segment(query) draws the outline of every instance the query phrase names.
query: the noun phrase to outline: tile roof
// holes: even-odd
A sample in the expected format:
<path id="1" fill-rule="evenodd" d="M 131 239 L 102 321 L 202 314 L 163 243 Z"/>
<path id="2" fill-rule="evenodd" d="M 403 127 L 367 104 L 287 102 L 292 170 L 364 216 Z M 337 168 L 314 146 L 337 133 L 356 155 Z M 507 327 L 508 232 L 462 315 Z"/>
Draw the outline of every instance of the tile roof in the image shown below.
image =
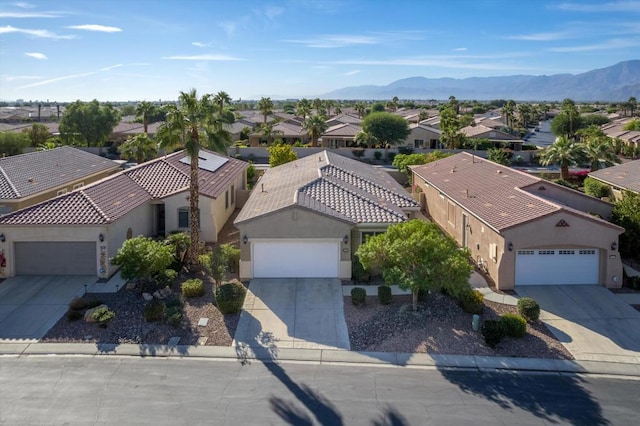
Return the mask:
<path id="1" fill-rule="evenodd" d="M 614 186 L 627 189 L 640 194 L 640 160 L 629 161 L 629 162 L 589 173 L 589 176 Z"/>
<path id="2" fill-rule="evenodd" d="M 260 180 L 237 218 L 235 223 L 241 223 L 296 205 L 352 223 L 392 223 L 407 220 L 406 210 L 417 210 L 419 206 L 389 174 L 371 166 L 328 151 L 324 151 L 283 165 L 267 170 Z"/>
<path id="3" fill-rule="evenodd" d="M 528 192 L 536 183 L 544 182 L 544 186 L 557 186 L 557 185 L 517 170 L 463 152 L 428 164 L 412 167 L 413 172 L 424 181 L 437 189 L 455 202 L 490 226 L 499 231 L 564 210 L 601 223 L 609 223 L 582 212 L 540 197 Z"/>
<path id="4" fill-rule="evenodd" d="M 187 191 L 189 186 L 190 166 L 179 161 L 186 156 L 184 150 L 139 165 L 77 190 L 0 217 L 0 224 L 7 225 L 90 225 L 111 223 L 136 208 L 153 199 L 160 199 L 182 191 Z M 229 157 L 227 162 L 215 172 L 199 169 L 200 194 L 216 199 L 224 192 L 238 175 L 246 170 L 247 163 Z"/>
<path id="5" fill-rule="evenodd" d="M 356 124 L 344 123 L 343 124 L 339 124 L 329 127 L 322 135 L 322 137 L 333 136 L 349 137 L 353 137 L 362 131 L 362 127 Z"/>
<path id="6" fill-rule="evenodd" d="M 0 158 L 0 199 L 18 199 L 54 189 L 96 174 L 110 170 L 115 170 L 119 165 L 108 159 L 68 146 L 58 148 L 42 151 L 37 151 L 25 154 Z"/>
<path id="7" fill-rule="evenodd" d="M 493 133 L 496 135 L 492 137 L 500 136 L 501 138 L 505 138 L 511 140 L 519 140 L 518 138 L 505 132 L 500 131 L 482 124 L 479 124 L 474 126 L 468 126 L 461 129 L 460 128 L 460 132 L 464 134 L 468 137 L 473 137 L 483 135 L 487 133 Z"/>

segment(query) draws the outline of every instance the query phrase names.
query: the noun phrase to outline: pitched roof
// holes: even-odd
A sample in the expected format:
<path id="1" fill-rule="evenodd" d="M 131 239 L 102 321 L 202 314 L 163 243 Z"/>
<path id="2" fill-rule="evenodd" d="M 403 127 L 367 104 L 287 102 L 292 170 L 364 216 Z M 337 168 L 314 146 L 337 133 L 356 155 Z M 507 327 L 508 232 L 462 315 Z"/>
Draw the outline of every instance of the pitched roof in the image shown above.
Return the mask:
<path id="1" fill-rule="evenodd" d="M 183 150 L 169 155 L 153 160 L 111 176 L 90 185 L 55 198 L 0 217 L 0 224 L 7 225 L 91 225 L 111 223 L 141 205 L 153 199 L 160 199 L 188 189 L 190 180 L 190 166 L 182 161 L 186 155 Z M 201 168 L 199 172 L 200 186 L 200 194 L 213 198 L 220 196 L 240 173 L 244 173 L 247 166 L 245 162 L 204 150 L 209 158 L 218 157 L 227 161 L 216 170 L 212 171 Z"/>
<path id="2" fill-rule="evenodd" d="M 553 183 L 517 170 L 463 152 L 428 164 L 412 167 L 413 172 L 428 184 L 433 186 L 452 200 L 496 230 L 503 230 L 561 211 L 568 211 L 590 220 L 609 225 L 609 223 L 580 211 L 551 201 L 530 193 L 541 181 L 546 186 L 553 186 L 565 189 Z"/>
<path id="3" fill-rule="evenodd" d="M 330 136 L 353 137 L 361 131 L 362 127 L 356 124 L 345 123 L 339 124 L 329 127 L 322 135 L 323 137 Z"/>
<path id="4" fill-rule="evenodd" d="M 116 169 L 118 164 L 105 158 L 68 146 L 42 151 L 37 151 L 25 154 L 0 158 L 0 199 L 15 200 L 60 187 L 72 182 L 103 172 Z"/>
<path id="5" fill-rule="evenodd" d="M 519 140 L 518 138 L 505 132 L 500 131 L 482 124 L 479 124 L 474 126 L 467 126 L 461 129 L 460 128 L 460 132 L 464 134 L 468 137 L 473 137 L 486 134 L 484 133 L 493 133 L 497 136 L 498 135 L 507 138 L 511 140 Z"/>
<path id="6" fill-rule="evenodd" d="M 640 193 L 640 160 L 629 161 L 629 162 L 589 173 L 589 176 L 597 179 L 613 186 L 630 190 L 637 193 Z"/>
<path id="7" fill-rule="evenodd" d="M 366 164 L 326 151 L 325 151 L 267 170 L 260 180 L 234 223 L 242 223 L 293 206 L 298 206 L 352 223 L 390 223 L 401 222 L 407 219 L 404 210 L 416 210 L 419 206 L 389 174 Z"/>

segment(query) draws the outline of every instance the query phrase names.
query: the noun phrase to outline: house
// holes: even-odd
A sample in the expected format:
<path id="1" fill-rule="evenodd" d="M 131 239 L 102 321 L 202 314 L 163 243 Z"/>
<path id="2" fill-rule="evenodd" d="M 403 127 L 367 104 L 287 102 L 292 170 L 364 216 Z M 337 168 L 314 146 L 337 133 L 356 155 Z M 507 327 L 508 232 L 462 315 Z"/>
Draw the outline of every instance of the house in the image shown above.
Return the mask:
<path id="1" fill-rule="evenodd" d="M 111 160 L 68 146 L 63 146 L 52 150 L 37 151 L 24 154 L 0 158 L 0 215 L 8 213 L 43 201 L 79 188 L 101 179 L 117 171 L 119 165 Z"/>
<path id="2" fill-rule="evenodd" d="M 609 287 L 620 287 L 622 283 L 622 263 L 617 249 L 619 236 L 625 229 L 599 218 L 609 217 L 612 209 L 611 204 L 539 178 L 463 152 L 428 164 L 412 167 L 414 185 L 420 192 L 420 204 L 422 209 L 463 247 L 468 248 L 476 264 L 487 271 L 500 290 L 509 290 L 526 285 L 567 284 L 594 284 Z"/>
<path id="3" fill-rule="evenodd" d="M 314 277 L 350 279 L 353 253 L 367 237 L 385 231 L 389 225 L 402 222 L 415 216 L 420 207 L 399 184 L 385 171 L 326 150 L 267 170 L 255 186 L 249 198 L 234 222 L 241 235 L 240 279 L 294 277 Z"/>
<path id="4" fill-rule="evenodd" d="M 589 173 L 589 177 L 597 180 L 608 185 L 612 188 L 612 194 L 614 199 L 621 199 L 624 191 L 630 191 L 640 195 L 640 160 L 634 160 L 615 166 L 606 168 Z"/>
<path id="5" fill-rule="evenodd" d="M 302 143 L 307 143 L 308 139 L 308 132 L 299 124 L 282 121 L 274 124 L 272 130 L 272 142 L 277 139 L 281 139 L 285 144 L 293 144 L 297 142 Z M 266 146 L 268 141 L 260 131 L 253 133 L 249 136 L 249 143 L 251 147 Z"/>
<path id="6" fill-rule="evenodd" d="M 101 278 L 108 278 L 116 269 L 108 263 L 126 239 L 140 235 L 161 237 L 173 231 L 189 231 L 189 205 L 190 159 L 183 150 L 126 170 L 89 185 L 37 204 L 0 217 L 0 247 L 6 259 L 6 268 L 0 268 L 0 276 L 25 275 L 96 275 Z M 219 232 L 237 206 L 237 191 L 245 188 L 247 163 L 202 149 L 199 155 L 199 200 L 200 238 L 206 242 L 215 242 Z"/>
<path id="7" fill-rule="evenodd" d="M 342 148 L 355 146 L 355 139 L 357 134 L 363 130 L 359 124 L 343 123 L 345 124 L 337 124 L 329 128 L 324 132 L 319 140 L 322 147 L 329 148 Z"/>
<path id="8" fill-rule="evenodd" d="M 428 149 L 435 149 L 440 147 L 439 142 L 440 140 L 441 130 L 424 124 L 416 123 L 409 124 L 410 133 L 406 140 L 406 145 L 413 148 L 419 149 L 423 148 Z"/>

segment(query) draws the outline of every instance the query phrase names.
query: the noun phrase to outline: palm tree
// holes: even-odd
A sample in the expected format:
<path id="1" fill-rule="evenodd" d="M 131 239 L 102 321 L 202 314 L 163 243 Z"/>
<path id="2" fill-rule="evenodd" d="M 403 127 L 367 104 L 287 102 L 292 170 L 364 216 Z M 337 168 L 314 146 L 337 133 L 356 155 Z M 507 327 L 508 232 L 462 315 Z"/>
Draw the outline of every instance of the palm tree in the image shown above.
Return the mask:
<path id="1" fill-rule="evenodd" d="M 270 146 L 273 139 L 275 135 L 278 135 L 284 133 L 280 130 L 274 130 L 275 122 L 272 122 L 268 123 L 262 123 L 259 127 L 260 132 L 262 136 L 266 138 L 267 142 L 267 145 Z"/>
<path id="2" fill-rule="evenodd" d="M 214 97 L 215 103 L 216 101 L 219 106 L 219 110 L 222 111 L 224 110 L 224 104 L 226 103 L 228 104 L 232 102 L 232 100 L 230 96 L 227 92 L 223 91 L 219 91 Z"/>
<path id="3" fill-rule="evenodd" d="M 561 168 L 561 177 L 565 180 L 569 178 L 569 166 L 576 163 L 579 163 L 585 159 L 585 150 L 584 145 L 576 142 L 571 138 L 566 135 L 560 135 L 553 144 L 544 150 L 540 156 L 541 164 L 545 166 L 552 164 L 560 164 Z"/>
<path id="4" fill-rule="evenodd" d="M 339 104 L 335 106 L 334 113 L 337 115 L 341 114 L 342 112 L 341 106 Z"/>
<path id="5" fill-rule="evenodd" d="M 361 102 L 359 102 L 354 105 L 354 109 L 357 113 L 359 118 L 362 118 L 364 115 L 366 109 L 365 105 Z"/>
<path id="6" fill-rule="evenodd" d="M 174 146 L 178 144 L 184 147 L 190 159 L 190 181 L 189 192 L 190 214 L 189 220 L 191 237 L 191 248 L 189 252 L 189 265 L 197 265 L 199 252 L 199 182 L 198 173 L 200 148 L 205 147 L 226 154 L 226 149 L 231 140 L 231 134 L 224 129 L 224 125 L 233 123 L 234 118 L 232 113 L 218 110 L 219 105 L 214 101 L 212 96 L 207 94 L 198 99 L 196 89 L 186 92 L 181 92 L 179 98 L 179 107 L 170 107 L 167 116 L 167 120 L 158 134 L 164 138 L 161 142 L 163 146 Z"/>
<path id="7" fill-rule="evenodd" d="M 505 117 L 506 124 L 508 128 L 513 128 L 513 116 L 515 112 L 516 108 L 516 104 L 514 100 L 509 100 L 503 107 L 501 112 Z"/>
<path id="8" fill-rule="evenodd" d="M 637 105 L 637 101 L 635 97 L 631 96 L 627 102 L 630 112 L 631 117 L 633 117 Z"/>
<path id="9" fill-rule="evenodd" d="M 327 117 L 331 117 L 331 109 L 335 104 L 336 103 L 332 100 L 326 100 L 324 103 L 325 106 L 327 111 Z"/>
<path id="10" fill-rule="evenodd" d="M 319 109 L 323 106 L 323 102 L 321 99 L 317 98 L 315 99 L 314 99 L 312 103 L 313 107 L 316 111 L 317 114 L 319 114 Z"/>
<path id="11" fill-rule="evenodd" d="M 155 106 L 151 103 L 147 101 L 142 101 L 136 105 L 136 118 L 141 118 L 142 120 L 144 133 L 147 134 L 148 132 L 148 119 L 150 115 L 154 112 Z"/>
<path id="12" fill-rule="evenodd" d="M 262 97 L 259 101 L 257 105 L 258 109 L 262 114 L 264 118 L 264 119 L 263 123 L 267 124 L 267 116 L 273 112 L 274 105 L 270 97 Z"/>
<path id="13" fill-rule="evenodd" d="M 562 113 L 566 114 L 569 121 L 569 136 L 574 136 L 574 123 L 580 115 L 579 111 L 578 111 L 574 101 L 566 97 L 563 101 L 561 109 Z"/>
<path id="14" fill-rule="evenodd" d="M 132 158 L 139 164 L 154 157 L 157 153 L 157 145 L 155 141 L 148 137 L 146 133 L 144 133 L 128 138 L 118 149 L 122 156 L 128 160 Z"/>
<path id="15" fill-rule="evenodd" d="M 325 117 L 320 115 L 311 115 L 303 124 L 303 129 L 308 131 L 308 133 L 312 140 L 312 146 L 315 147 L 317 146 L 318 138 L 322 134 L 327 130 L 328 126 L 326 122 Z"/>
<path id="16" fill-rule="evenodd" d="M 609 137 L 608 138 L 601 128 L 596 125 L 592 125 L 587 128 L 577 131 L 584 141 L 585 155 L 590 164 L 591 170 L 592 172 L 600 169 L 601 164 L 603 164 L 607 167 L 609 167 L 620 162 L 616 154 L 616 147 Z"/>
<path id="17" fill-rule="evenodd" d="M 304 98 L 297 103 L 296 108 L 296 115 L 303 117 L 303 121 L 306 120 L 306 119 L 309 114 L 311 110 L 311 104 L 309 100 Z"/>

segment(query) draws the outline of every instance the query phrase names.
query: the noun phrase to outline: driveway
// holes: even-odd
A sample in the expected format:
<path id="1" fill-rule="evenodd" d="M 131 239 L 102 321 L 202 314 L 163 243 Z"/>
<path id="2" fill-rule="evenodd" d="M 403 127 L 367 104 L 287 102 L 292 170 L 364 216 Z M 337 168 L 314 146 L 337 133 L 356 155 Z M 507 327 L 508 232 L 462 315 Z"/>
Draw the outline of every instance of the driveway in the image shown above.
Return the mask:
<path id="1" fill-rule="evenodd" d="M 343 308 L 343 300 L 341 282 L 336 279 L 324 279 L 303 278 L 299 279 L 255 279 L 251 281 L 234 339 L 235 347 L 246 346 L 254 348 L 266 348 L 273 352 L 280 348 L 314 349 L 327 348 L 336 348 L 349 349 L 350 345 Z"/>
<path id="2" fill-rule="evenodd" d="M 0 340 L 37 340 L 43 337 L 68 309 L 68 304 L 73 297 L 82 296 L 85 291 L 85 285 L 89 287 L 96 282 L 96 276 L 20 276 L 7 279 L 0 284 Z"/>
<path id="3" fill-rule="evenodd" d="M 570 286 L 523 286 L 516 289 L 519 295 L 534 298 L 540 305 L 542 310 L 540 318 L 577 360 L 588 360 L 617 362 L 640 363 L 640 313 L 605 288 L 593 285 L 572 285 Z"/>

